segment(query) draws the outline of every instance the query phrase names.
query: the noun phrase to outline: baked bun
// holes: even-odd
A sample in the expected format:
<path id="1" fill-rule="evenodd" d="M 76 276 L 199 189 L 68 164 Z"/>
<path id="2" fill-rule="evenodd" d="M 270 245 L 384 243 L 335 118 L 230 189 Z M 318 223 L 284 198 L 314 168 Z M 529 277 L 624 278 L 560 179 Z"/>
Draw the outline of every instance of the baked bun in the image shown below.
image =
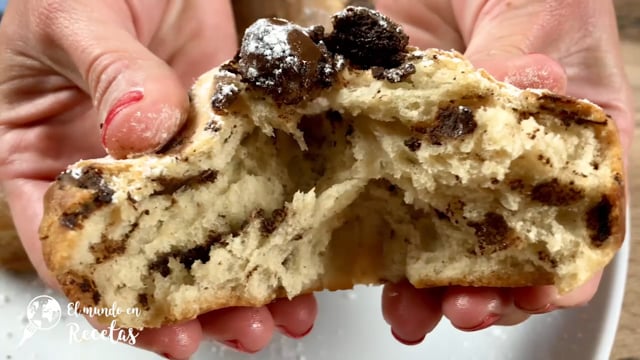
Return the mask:
<path id="1" fill-rule="evenodd" d="M 327 35 L 322 28 L 303 28 L 280 19 L 260 19 L 248 29 L 237 57 L 201 76 L 191 90 L 191 110 L 186 127 L 159 153 L 123 160 L 108 158 L 80 161 L 61 174 L 47 193 L 41 230 L 45 259 L 68 297 L 84 306 L 141 308 L 141 316 L 122 314 L 116 319 L 121 327 L 155 327 L 188 319 L 222 307 L 264 305 L 279 297 L 290 297 L 324 289 L 350 289 L 356 284 L 379 284 L 407 279 L 418 288 L 455 285 L 509 287 L 556 285 L 562 293 L 581 285 L 610 261 L 624 238 L 625 205 L 621 151 L 614 122 L 595 104 L 541 90 L 520 90 L 476 69 L 458 53 L 432 49 L 421 51 L 407 46 L 408 39 L 400 27 L 375 11 L 351 6 L 333 17 L 333 31 Z"/>

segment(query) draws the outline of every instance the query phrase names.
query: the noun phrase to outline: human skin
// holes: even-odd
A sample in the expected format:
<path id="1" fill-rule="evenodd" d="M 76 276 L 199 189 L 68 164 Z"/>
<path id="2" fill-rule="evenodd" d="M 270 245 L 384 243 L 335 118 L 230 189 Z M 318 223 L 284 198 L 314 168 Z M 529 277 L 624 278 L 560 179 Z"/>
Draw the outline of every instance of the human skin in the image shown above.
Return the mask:
<path id="1" fill-rule="evenodd" d="M 236 44 L 230 1 L 191 0 L 187 1 L 153 0 L 124 1 L 22 0 L 11 2 L 0 27 L 0 135 L 0 184 L 6 192 L 20 237 L 42 279 L 51 286 L 58 286 L 43 262 L 36 228 L 42 216 L 41 202 L 45 190 L 59 172 L 78 159 L 111 155 L 118 158 L 159 149 L 182 125 L 187 107 L 186 90 L 198 75 L 234 55 Z M 519 86 L 546 87 L 599 102 L 617 121 L 623 134 L 630 134 L 630 97 L 623 73 L 610 1 L 490 1 L 398 0 L 377 2 L 381 10 L 404 24 L 415 45 L 464 50 L 474 63 Z M 386 285 L 383 295 L 383 312 L 396 337 L 405 344 L 417 344 L 445 315 L 460 329 L 475 330 L 494 324 L 515 324 L 533 313 L 582 304 L 590 299 L 598 285 L 599 276 L 577 291 L 561 298 L 549 287 L 514 290 L 454 287 L 418 291 L 407 284 Z M 268 344 L 275 330 L 299 338 L 311 330 L 318 310 L 314 297 L 308 294 L 292 300 L 281 300 L 262 308 L 230 308 L 205 314 L 194 320 L 166 328 L 144 330 L 136 345 L 171 358 L 189 358 L 205 335 L 244 352 L 256 352 Z M 598 29 L 603 35 L 593 38 L 586 29 Z"/>
<path id="2" fill-rule="evenodd" d="M 421 48 L 432 47 L 459 50 L 475 65 L 485 69 L 497 78 L 521 87 L 545 88 L 579 98 L 587 98 L 601 106 L 612 116 L 618 127 L 625 154 L 629 151 L 633 132 L 631 91 L 624 71 L 613 3 L 608 0 L 377 0 L 378 9 L 403 25 L 413 44 Z M 587 304 L 596 292 L 602 272 L 571 293 L 560 296 L 552 286 L 512 289 L 451 287 L 434 289 L 418 290 L 405 283 L 384 286 L 382 305 L 384 316 L 396 338 L 405 344 L 417 344 L 436 326 L 443 316 L 449 319 L 454 326 L 464 331 L 475 331 L 494 325 L 512 325 L 522 322 L 531 315 Z"/>

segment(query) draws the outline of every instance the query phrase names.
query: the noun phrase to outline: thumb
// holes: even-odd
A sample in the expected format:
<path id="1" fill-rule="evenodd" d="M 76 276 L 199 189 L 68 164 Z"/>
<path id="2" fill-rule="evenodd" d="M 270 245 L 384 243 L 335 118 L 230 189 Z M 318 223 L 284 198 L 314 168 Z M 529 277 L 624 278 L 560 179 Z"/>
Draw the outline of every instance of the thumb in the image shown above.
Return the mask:
<path id="1" fill-rule="evenodd" d="M 567 85 L 567 77 L 563 68 L 559 63 L 550 57 L 536 52 L 548 52 L 532 44 L 538 44 L 541 37 L 548 36 L 543 25 L 547 16 L 547 9 L 544 5 L 545 1 L 512 2 L 492 0 L 477 1 L 457 0 L 454 4 L 454 11 L 467 47 L 464 55 L 477 67 L 485 69 L 496 78 L 521 88 L 530 88 L 547 89 L 560 93 L 565 93 Z"/>
<path id="2" fill-rule="evenodd" d="M 161 19 L 161 14 L 147 14 L 134 25 L 130 8 L 120 1 L 102 2 L 52 1 L 57 7 L 49 7 L 47 15 L 39 17 L 55 43 L 65 51 L 61 67 L 70 73 L 66 75 L 87 91 L 92 99 L 101 121 L 102 143 L 110 155 L 120 158 L 133 154 L 155 151 L 168 142 L 183 124 L 188 105 L 187 94 L 179 78 L 167 64 L 152 53 L 134 35 L 141 29 L 157 26 L 143 23 L 148 19 Z M 163 6 L 155 6 L 148 11 L 155 12 Z"/>

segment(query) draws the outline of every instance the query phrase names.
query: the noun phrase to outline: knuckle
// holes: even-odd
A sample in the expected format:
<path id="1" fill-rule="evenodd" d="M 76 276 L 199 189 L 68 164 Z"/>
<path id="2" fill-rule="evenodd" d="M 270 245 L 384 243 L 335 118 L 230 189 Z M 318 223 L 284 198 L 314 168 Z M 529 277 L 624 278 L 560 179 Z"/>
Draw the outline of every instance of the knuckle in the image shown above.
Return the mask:
<path id="1" fill-rule="evenodd" d="M 113 87 L 120 75 L 126 71 L 130 65 L 127 54 L 115 51 L 105 51 L 103 52 L 97 52 L 91 55 L 91 59 L 85 69 L 82 69 L 84 79 L 86 79 L 88 89 L 93 96 L 94 104 L 100 108 L 104 98 L 106 93 L 107 95 Z"/>

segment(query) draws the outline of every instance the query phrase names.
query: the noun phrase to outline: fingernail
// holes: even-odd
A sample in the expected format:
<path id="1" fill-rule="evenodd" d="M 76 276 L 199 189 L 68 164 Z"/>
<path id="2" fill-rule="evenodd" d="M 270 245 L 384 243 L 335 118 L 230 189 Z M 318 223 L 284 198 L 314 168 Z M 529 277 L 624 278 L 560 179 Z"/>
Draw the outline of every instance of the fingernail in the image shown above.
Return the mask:
<path id="1" fill-rule="evenodd" d="M 427 334 L 424 335 L 420 338 L 416 340 L 408 340 L 401 337 L 395 332 L 393 328 L 391 328 L 391 332 L 393 337 L 399 342 L 405 345 L 409 346 L 413 346 L 419 344 L 425 339 L 426 335 Z"/>
<path id="2" fill-rule="evenodd" d="M 527 313 L 532 314 L 540 314 L 547 313 L 553 311 L 557 309 L 557 307 L 551 304 L 547 304 L 541 307 L 533 309 L 528 308 L 520 306 L 519 304 L 515 304 L 516 307 L 521 310 Z"/>
<path id="3" fill-rule="evenodd" d="M 288 330 L 286 327 L 282 326 L 277 326 L 281 333 L 291 338 L 298 339 L 302 338 L 306 336 L 312 331 L 314 326 L 313 325 L 310 327 L 305 331 L 301 333 L 297 334 Z"/>
<path id="4" fill-rule="evenodd" d="M 106 146 L 106 136 L 109 127 L 115 117 L 123 110 L 131 105 L 136 103 L 142 100 L 144 96 L 143 92 L 140 90 L 133 90 L 126 93 L 113 105 L 108 113 L 102 126 L 102 142 L 103 146 Z"/>
<path id="5" fill-rule="evenodd" d="M 482 322 L 475 326 L 469 328 L 465 328 L 459 327 L 457 328 L 463 331 L 476 331 L 484 329 L 494 324 L 500 317 L 500 315 L 496 314 L 488 314 L 482 321 Z"/>
<path id="6" fill-rule="evenodd" d="M 247 349 L 237 340 L 227 340 L 222 342 L 223 344 L 236 350 L 240 352 L 251 354 L 257 353 L 259 351 L 251 351 Z"/>

